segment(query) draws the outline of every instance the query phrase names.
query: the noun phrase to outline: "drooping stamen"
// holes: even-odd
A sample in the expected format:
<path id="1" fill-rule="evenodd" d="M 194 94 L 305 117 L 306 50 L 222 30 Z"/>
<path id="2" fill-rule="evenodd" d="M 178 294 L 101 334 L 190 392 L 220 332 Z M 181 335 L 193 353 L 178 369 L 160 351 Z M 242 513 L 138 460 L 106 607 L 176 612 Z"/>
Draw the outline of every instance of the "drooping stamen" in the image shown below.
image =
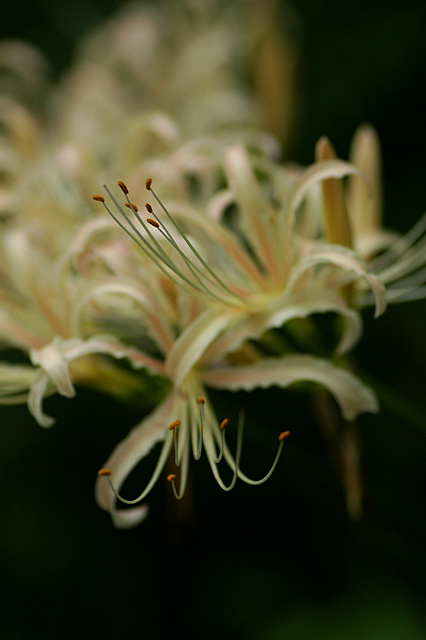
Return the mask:
<path id="1" fill-rule="evenodd" d="M 144 489 L 136 499 L 129 500 L 121 496 L 111 481 L 112 471 L 108 469 L 102 469 L 97 473 L 101 477 L 105 477 L 116 499 L 117 500 L 124 504 L 133 505 L 142 501 L 149 493 L 157 481 L 159 476 L 165 465 L 170 453 L 173 442 L 173 438 L 166 435 L 160 455 L 150 480 Z"/>
<path id="2" fill-rule="evenodd" d="M 281 456 L 282 450 L 284 445 L 284 441 L 290 436 L 290 431 L 286 430 L 281 433 L 278 438 L 279 444 L 277 452 L 274 460 L 269 470 L 264 477 L 258 480 L 254 480 L 248 477 L 239 470 L 239 477 L 245 482 L 253 486 L 259 485 L 264 483 L 270 478 L 274 471 L 276 467 Z"/>

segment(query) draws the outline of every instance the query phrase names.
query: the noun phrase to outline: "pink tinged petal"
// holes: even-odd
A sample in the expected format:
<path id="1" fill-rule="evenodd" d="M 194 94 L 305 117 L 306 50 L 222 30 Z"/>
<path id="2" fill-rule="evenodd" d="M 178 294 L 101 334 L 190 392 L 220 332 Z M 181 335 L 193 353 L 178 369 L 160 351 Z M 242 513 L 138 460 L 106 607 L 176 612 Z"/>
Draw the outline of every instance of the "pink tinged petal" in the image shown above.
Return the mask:
<path id="1" fill-rule="evenodd" d="M 190 325 L 178 338 L 170 351 L 166 361 L 166 369 L 175 386 L 179 387 L 183 380 L 198 360 L 199 362 L 203 354 L 216 337 L 232 323 L 234 318 L 238 314 L 234 310 L 223 307 L 214 307 L 204 312 L 195 320 Z"/>
<path id="2" fill-rule="evenodd" d="M 288 275 L 290 271 L 291 260 L 292 236 L 296 212 L 302 201 L 311 187 L 320 182 L 332 178 L 341 178 L 348 175 L 357 175 L 362 176 L 362 172 L 353 165 L 341 160 L 328 160 L 320 162 L 314 164 L 301 173 L 292 186 L 291 192 L 286 202 L 282 219 L 282 228 L 281 232 L 282 242 L 282 248 L 284 264 L 284 274 Z"/>
<path id="3" fill-rule="evenodd" d="M 82 340 L 75 339 L 64 342 L 63 351 L 68 361 L 70 361 L 86 355 L 97 354 L 102 354 L 111 356 L 117 359 L 127 359 L 134 369 L 146 368 L 151 372 L 160 375 L 165 375 L 164 364 L 155 358 L 151 357 L 136 349 L 122 344 L 115 336 L 109 335 L 104 335 Z"/>
<path id="4" fill-rule="evenodd" d="M 199 210 L 173 202 L 169 204 L 169 207 L 178 221 L 183 221 L 190 225 L 191 229 L 196 232 L 197 239 L 201 237 L 207 239 L 209 243 L 216 243 L 234 263 L 238 270 L 242 271 L 248 278 L 246 279 L 251 287 L 253 281 L 262 288 L 266 282 L 258 268 L 245 249 L 234 236 L 223 225 L 218 223 L 210 217 L 202 214 Z"/>
<path id="5" fill-rule="evenodd" d="M 386 309 L 386 299 L 385 290 L 383 286 L 379 281 L 377 277 L 368 272 L 366 265 L 359 255 L 343 246 L 333 245 L 321 245 L 321 247 L 312 251 L 307 257 L 302 260 L 293 271 L 288 287 L 292 288 L 304 272 L 313 266 L 320 264 L 331 264 L 356 275 L 366 282 L 373 294 L 375 302 L 375 318 L 379 317 Z"/>
<path id="6" fill-rule="evenodd" d="M 379 410 L 377 400 L 373 391 L 347 370 L 336 367 L 327 360 L 308 355 L 290 355 L 279 358 L 272 358 L 264 359 L 253 365 L 240 367 L 224 367 L 209 371 L 204 376 L 204 383 L 213 387 L 227 389 L 234 391 L 239 390 L 250 391 L 256 387 L 266 388 L 272 386 L 278 386 L 284 388 L 298 381 L 308 381 L 315 382 L 325 387 L 333 395 L 340 407 L 344 418 L 349 421 L 354 420 L 361 412 L 370 412 L 375 413 Z"/>
<path id="7" fill-rule="evenodd" d="M 173 334 L 163 317 L 159 308 L 157 308 L 151 296 L 140 285 L 136 286 L 133 282 L 120 278 L 119 282 L 115 279 L 98 283 L 93 287 L 86 291 L 74 305 L 72 316 L 72 324 L 73 332 L 78 335 L 81 331 L 81 321 L 86 305 L 90 302 L 99 298 L 101 301 L 103 296 L 107 299 L 111 296 L 123 296 L 138 304 L 141 310 L 141 321 L 147 325 L 150 334 L 157 344 L 160 349 L 164 352 L 168 350 L 173 342 L 174 338 Z"/>
<path id="8" fill-rule="evenodd" d="M 118 444 L 104 466 L 111 471 L 111 480 L 116 490 L 119 491 L 126 478 L 140 461 L 151 451 L 155 444 L 163 440 L 168 433 L 168 425 L 174 420 L 177 401 L 177 394 L 172 393 L 156 410 L 141 421 L 129 434 L 123 441 Z M 98 504 L 104 509 L 114 514 L 113 518 L 122 517 L 115 508 L 115 497 L 108 483 L 105 478 L 98 477 L 95 487 L 95 494 Z M 163 449 L 162 455 L 157 466 L 157 470 L 148 486 L 152 487 L 162 470 L 171 447 Z M 133 516 L 124 514 L 124 518 L 130 518 Z"/>
<path id="9" fill-rule="evenodd" d="M 276 215 L 269 201 L 262 193 L 252 170 L 248 156 L 243 147 L 235 145 L 229 148 L 225 154 L 224 163 L 229 183 L 238 203 L 241 205 L 240 210 L 241 226 L 254 251 L 266 269 L 273 277 L 278 278 L 277 264 L 275 258 L 275 252 L 277 236 L 274 226 Z"/>

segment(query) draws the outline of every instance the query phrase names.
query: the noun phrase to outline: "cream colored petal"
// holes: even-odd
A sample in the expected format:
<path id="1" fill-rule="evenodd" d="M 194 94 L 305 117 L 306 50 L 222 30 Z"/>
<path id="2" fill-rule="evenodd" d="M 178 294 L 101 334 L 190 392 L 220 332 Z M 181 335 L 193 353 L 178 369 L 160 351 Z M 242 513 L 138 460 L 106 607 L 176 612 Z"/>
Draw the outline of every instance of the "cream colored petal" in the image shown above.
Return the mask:
<path id="1" fill-rule="evenodd" d="M 148 504 L 144 504 L 139 507 L 135 507 L 130 509 L 113 509 L 111 512 L 112 521 L 115 527 L 119 529 L 128 529 L 133 528 L 142 522 L 147 517 L 149 510 Z"/>
<path id="2" fill-rule="evenodd" d="M 244 234 L 262 264 L 272 276 L 277 275 L 276 252 L 277 231 L 275 227 L 276 217 L 275 212 L 269 200 L 262 193 L 253 172 L 247 152 L 240 145 L 234 145 L 227 149 L 224 156 L 224 165 L 230 187 L 234 193 L 236 200 L 240 206 L 239 214 L 240 224 Z"/>
<path id="3" fill-rule="evenodd" d="M 49 377 L 40 367 L 35 373 L 28 397 L 28 409 L 31 414 L 40 425 L 46 428 L 53 426 L 55 419 L 49 416 L 43 411 L 42 406 L 43 399 L 47 395 L 47 391 L 49 383 Z"/>
<path id="4" fill-rule="evenodd" d="M 205 372 L 204 381 L 207 386 L 232 390 L 241 390 L 250 391 L 257 387 L 266 388 L 273 386 L 278 386 L 284 388 L 298 381 L 308 381 L 315 382 L 325 387 L 333 395 L 340 407 L 345 420 L 354 420 L 361 412 L 371 412 L 375 413 L 379 410 L 377 400 L 373 391 L 347 370 L 335 366 L 327 360 L 308 355 L 288 355 L 280 358 L 270 358 L 264 359 L 253 365 L 238 367 L 225 367 Z"/>
<path id="5" fill-rule="evenodd" d="M 24 365 L 18 365 L 0 362 L 0 403 L 13 403 L 14 398 L 17 396 L 21 399 L 23 393 L 26 398 L 22 401 L 26 401 L 27 393 L 33 381 L 35 371 L 33 367 Z"/>
<path id="6" fill-rule="evenodd" d="M 354 166 L 342 160 L 328 160 L 313 164 L 301 173 L 294 183 L 292 187 L 281 218 L 281 232 L 282 244 L 283 266 L 284 274 L 287 278 L 291 270 L 292 248 L 294 223 L 297 210 L 309 189 L 320 182 L 332 178 L 341 178 L 348 175 L 357 175 L 362 176 L 361 171 Z"/>
<path id="7" fill-rule="evenodd" d="M 117 359 L 127 359 L 134 369 L 146 368 L 153 373 L 160 375 L 165 375 L 165 371 L 163 363 L 155 358 L 144 353 L 135 348 L 124 345 L 113 335 L 103 335 L 93 337 L 83 341 L 78 339 L 65 341 L 63 349 L 66 359 L 70 361 L 83 356 L 93 354 L 103 354 L 111 356 Z"/>
<path id="8" fill-rule="evenodd" d="M 231 323 L 236 314 L 233 310 L 221 306 L 209 309 L 203 313 L 195 320 L 190 325 L 178 338 L 170 351 L 166 360 L 166 370 L 176 386 L 179 387 L 185 377 L 196 362 L 200 360 L 203 354 L 216 337 Z"/>
<path id="9" fill-rule="evenodd" d="M 365 235 L 376 234 L 380 231 L 382 212 L 382 176 L 380 143 L 377 133 L 373 127 L 364 125 L 357 129 L 353 138 L 349 155 L 350 162 L 357 166 L 366 178 L 368 185 L 355 178 L 350 177 L 348 193 L 348 210 L 351 221 L 352 228 L 355 234 L 355 242 Z"/>
<path id="10" fill-rule="evenodd" d="M 75 390 L 71 380 L 67 362 L 68 358 L 64 354 L 63 349 L 64 343 L 59 340 L 54 340 L 53 342 L 37 350 L 31 350 L 30 355 L 32 363 L 36 366 L 40 366 L 54 384 L 61 395 L 70 398 L 75 395 Z"/>
<path id="11" fill-rule="evenodd" d="M 302 259 L 293 272 L 290 280 L 288 284 L 289 290 L 293 287 L 302 274 L 308 269 L 315 265 L 322 264 L 332 264 L 344 270 L 354 274 L 366 282 L 373 294 L 375 302 L 375 318 L 379 317 L 386 309 L 386 299 L 384 287 L 375 276 L 368 272 L 367 268 L 363 260 L 354 252 L 342 246 L 336 245 L 323 245 L 313 250 L 306 258 Z"/>

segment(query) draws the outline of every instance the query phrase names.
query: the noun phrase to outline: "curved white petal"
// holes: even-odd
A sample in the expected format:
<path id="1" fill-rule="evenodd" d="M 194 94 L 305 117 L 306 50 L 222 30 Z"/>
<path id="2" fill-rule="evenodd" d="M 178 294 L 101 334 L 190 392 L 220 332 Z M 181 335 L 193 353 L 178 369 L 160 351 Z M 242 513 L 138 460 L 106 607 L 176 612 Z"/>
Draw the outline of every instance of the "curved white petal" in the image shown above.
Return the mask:
<path id="1" fill-rule="evenodd" d="M 235 195 L 236 200 L 240 205 L 240 225 L 245 236 L 249 241 L 253 249 L 264 266 L 270 273 L 274 273 L 276 269 L 274 258 L 274 250 L 277 238 L 275 224 L 276 216 L 270 201 L 264 196 L 254 175 L 247 152 L 241 145 L 233 145 L 226 150 L 224 157 L 224 165 L 229 184 Z"/>
<path id="2" fill-rule="evenodd" d="M 51 343 L 37 350 L 30 350 L 30 357 L 33 364 L 40 367 L 48 376 L 50 380 L 54 383 L 59 393 L 64 396 L 70 398 L 75 396 L 75 390 L 70 377 L 67 360 L 68 360 L 63 351 L 64 342 L 58 339 L 54 339 Z"/>
<path id="3" fill-rule="evenodd" d="M 53 426 L 55 419 L 43 412 L 42 405 L 43 400 L 46 395 L 49 382 L 49 379 L 46 373 L 40 367 L 35 373 L 28 397 L 28 408 L 31 414 L 40 425 L 46 428 Z"/>
<path id="4" fill-rule="evenodd" d="M 281 230 L 283 263 L 285 276 L 291 272 L 291 255 L 294 223 L 296 212 L 307 192 L 314 185 L 324 180 L 331 178 L 341 178 L 347 175 L 357 175 L 362 176 L 360 170 L 350 163 L 340 160 L 326 160 L 313 164 L 301 173 L 292 186 L 290 194 L 286 202 L 281 220 L 282 224 Z"/>
<path id="5" fill-rule="evenodd" d="M 68 341 L 64 341 L 62 350 L 67 361 L 71 361 L 82 356 L 93 354 L 103 354 L 111 356 L 117 359 L 127 359 L 134 369 L 146 368 L 152 373 L 160 375 L 165 375 L 164 364 L 155 358 L 146 354 L 135 348 L 122 344 L 114 335 L 99 335 L 84 340 L 72 339 Z"/>
<path id="6" fill-rule="evenodd" d="M 288 355 L 280 358 L 267 358 L 249 366 L 219 368 L 215 370 L 207 371 L 204 376 L 204 383 L 213 387 L 234 390 L 244 390 L 249 391 L 258 387 L 265 388 L 276 385 L 284 388 L 298 381 L 310 381 L 318 383 L 325 387 L 336 399 L 346 420 L 354 420 L 360 412 L 378 412 L 378 406 L 377 400 L 373 391 L 347 370 L 336 367 L 327 360 L 308 355 Z"/>
<path id="7" fill-rule="evenodd" d="M 233 320 L 236 314 L 234 310 L 219 306 L 207 310 L 194 320 L 175 342 L 166 359 L 166 370 L 176 386 L 179 386 L 194 364 L 201 359 L 202 355 L 213 341 Z"/>
<path id="8" fill-rule="evenodd" d="M 113 509 L 110 514 L 114 526 L 119 529 L 126 529 L 133 528 L 142 522 L 147 517 L 149 510 L 149 506 L 145 503 L 140 506 L 129 509 Z"/>
<path id="9" fill-rule="evenodd" d="M 288 284 L 288 288 L 291 289 L 303 273 L 314 265 L 328 263 L 334 265 L 358 276 L 366 282 L 372 291 L 375 301 L 375 318 L 379 317 L 386 309 L 386 298 L 384 288 L 375 275 L 368 272 L 366 265 L 360 256 L 346 247 L 331 244 L 327 245 L 323 244 L 300 261 L 298 265 L 294 269 Z"/>

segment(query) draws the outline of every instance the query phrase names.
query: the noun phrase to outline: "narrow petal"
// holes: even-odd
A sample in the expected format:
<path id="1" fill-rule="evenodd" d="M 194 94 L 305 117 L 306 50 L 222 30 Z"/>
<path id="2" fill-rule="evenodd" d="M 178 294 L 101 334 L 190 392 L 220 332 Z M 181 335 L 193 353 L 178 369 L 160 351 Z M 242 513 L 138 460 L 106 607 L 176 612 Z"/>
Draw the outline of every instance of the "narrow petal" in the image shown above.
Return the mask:
<path id="1" fill-rule="evenodd" d="M 308 269 L 315 265 L 322 264 L 332 264 L 344 270 L 352 273 L 364 280 L 372 291 L 375 301 L 375 318 L 379 317 L 386 309 L 386 298 L 384 288 L 377 278 L 377 277 L 368 272 L 366 265 L 360 256 L 345 247 L 337 245 L 323 245 L 313 250 L 306 258 L 302 259 L 298 265 L 293 271 L 288 287 L 291 289 L 303 273 Z"/>
<path id="2" fill-rule="evenodd" d="M 271 275 L 277 275 L 277 269 L 273 248 L 277 239 L 274 223 L 276 219 L 275 213 L 270 202 L 262 193 L 252 170 L 248 156 L 244 148 L 239 145 L 235 145 L 226 150 L 224 161 L 225 168 L 230 186 L 235 195 L 237 201 L 240 205 L 240 211 L 241 227 L 245 235 L 249 240 L 260 261 Z"/>
<path id="3" fill-rule="evenodd" d="M 70 398 L 75 396 L 75 390 L 72 383 L 68 367 L 67 359 L 64 355 L 62 349 L 63 342 L 55 339 L 53 342 L 37 350 L 31 350 L 30 355 L 32 363 L 41 367 L 56 387 L 59 393 L 64 396 Z"/>
<path id="4" fill-rule="evenodd" d="M 208 347 L 216 338 L 232 322 L 236 315 L 236 312 L 221 306 L 209 309 L 202 314 L 195 320 L 190 325 L 178 338 L 170 351 L 166 361 L 166 369 L 170 377 L 178 388 L 191 368 L 202 356 Z"/>
<path id="5" fill-rule="evenodd" d="M 208 386 L 232 390 L 242 390 L 249 391 L 257 387 L 266 388 L 272 386 L 278 386 L 284 388 L 298 381 L 310 381 L 318 383 L 325 387 L 335 398 L 341 409 L 344 418 L 349 421 L 354 420 L 360 412 L 378 412 L 378 406 L 377 400 L 373 391 L 347 370 L 335 366 L 327 360 L 308 355 L 289 355 L 278 358 L 272 358 L 264 359 L 253 365 L 238 367 L 225 367 L 206 372 L 203 382 Z"/>
<path id="6" fill-rule="evenodd" d="M 283 214 L 281 235 L 282 239 L 282 250 L 284 266 L 284 273 L 286 276 L 290 273 L 291 267 L 291 255 L 294 221 L 297 210 L 307 192 L 311 187 L 320 182 L 332 178 L 341 178 L 347 175 L 357 175 L 362 176 L 362 172 L 353 165 L 341 160 L 328 160 L 316 163 L 303 171 L 293 184 L 291 192 L 286 202 Z"/>
<path id="7" fill-rule="evenodd" d="M 111 516 L 114 526 L 119 529 L 128 529 L 133 528 L 142 522 L 147 517 L 149 510 L 149 506 L 145 503 L 140 506 L 129 509 L 119 509 L 121 510 L 113 509 L 111 512 Z"/>
<path id="8" fill-rule="evenodd" d="M 46 373 L 40 368 L 35 373 L 28 397 L 28 409 L 35 419 L 42 427 L 49 428 L 55 423 L 55 419 L 43 412 L 42 405 L 43 400 L 46 395 L 49 382 L 49 379 Z"/>

